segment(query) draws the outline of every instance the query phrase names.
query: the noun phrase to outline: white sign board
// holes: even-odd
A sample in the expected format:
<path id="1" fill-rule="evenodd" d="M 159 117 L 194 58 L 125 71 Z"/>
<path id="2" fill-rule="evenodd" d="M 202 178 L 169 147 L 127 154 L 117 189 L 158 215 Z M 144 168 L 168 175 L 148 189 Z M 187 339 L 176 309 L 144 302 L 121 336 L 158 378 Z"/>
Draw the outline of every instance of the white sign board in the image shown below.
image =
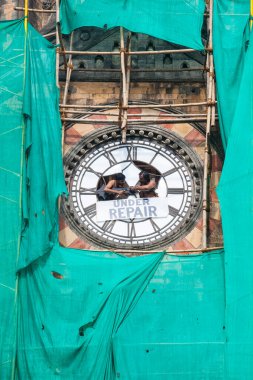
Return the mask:
<path id="1" fill-rule="evenodd" d="M 110 220 L 130 219 L 157 218 L 163 218 L 168 216 L 168 200 L 165 198 L 130 198 L 126 199 L 118 199 L 111 201 L 103 201 L 97 202 L 96 208 L 97 214 L 97 221 L 100 222 Z"/>

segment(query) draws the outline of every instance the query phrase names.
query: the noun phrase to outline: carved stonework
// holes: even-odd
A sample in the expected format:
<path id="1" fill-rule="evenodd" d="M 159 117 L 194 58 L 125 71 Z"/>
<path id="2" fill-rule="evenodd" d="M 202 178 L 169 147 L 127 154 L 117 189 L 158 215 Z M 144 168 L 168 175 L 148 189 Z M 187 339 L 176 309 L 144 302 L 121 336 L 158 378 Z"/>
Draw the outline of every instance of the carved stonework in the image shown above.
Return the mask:
<path id="1" fill-rule="evenodd" d="M 222 242 L 221 224 L 218 200 L 215 191 L 220 175 L 222 164 L 216 150 L 212 147 L 212 173 L 211 180 L 210 211 L 210 218 L 208 240 L 210 246 L 220 246 Z M 101 120 L 106 121 L 108 118 L 107 114 L 111 111 L 105 111 L 103 115 L 91 115 L 85 118 L 91 123 L 83 124 L 77 122 L 67 126 L 65 137 L 64 152 L 65 155 L 73 149 L 83 138 L 87 134 L 97 130 L 103 126 Z M 174 133 L 186 142 L 197 155 L 203 163 L 204 157 L 205 139 L 201 126 L 186 124 L 171 124 L 167 122 L 159 126 L 166 130 Z M 81 238 L 79 234 L 75 232 L 68 220 L 62 214 L 60 225 L 60 241 L 63 246 L 85 249 L 94 249 L 101 248 L 99 244 L 93 245 L 89 239 Z M 199 217 L 188 233 L 180 238 L 175 242 L 167 246 L 170 250 L 199 249 L 202 245 L 202 231 L 203 225 L 202 214 L 200 213 Z M 143 108 L 135 108 L 130 111 L 135 114 L 140 114 L 140 120 L 145 120 L 145 115 L 148 111 Z M 152 113 L 159 122 L 165 113 L 158 109 L 153 109 Z M 115 117 L 115 122 L 118 120 Z"/>

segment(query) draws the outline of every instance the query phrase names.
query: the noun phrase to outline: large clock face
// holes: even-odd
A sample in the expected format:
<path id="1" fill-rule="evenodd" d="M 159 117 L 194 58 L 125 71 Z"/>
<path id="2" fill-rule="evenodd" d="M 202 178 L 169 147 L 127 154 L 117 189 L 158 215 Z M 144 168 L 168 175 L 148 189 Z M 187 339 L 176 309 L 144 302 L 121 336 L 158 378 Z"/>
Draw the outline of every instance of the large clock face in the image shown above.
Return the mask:
<path id="1" fill-rule="evenodd" d="M 202 168 L 198 157 L 184 141 L 170 132 L 158 127 L 145 126 L 145 128 L 137 127 L 128 131 L 126 144 L 121 143 L 120 131 L 114 127 L 104 128 L 90 134 L 78 143 L 65 159 L 66 178 L 68 183 L 70 196 L 63 204 L 63 211 L 72 229 L 81 237 L 99 246 L 114 249 L 156 249 L 170 244 L 183 237 L 193 226 L 199 214 L 201 207 Z M 96 204 L 102 201 L 99 195 L 99 190 L 117 173 L 124 173 L 128 186 L 135 186 L 139 179 L 139 173 L 144 170 L 156 181 L 156 196 L 166 201 L 168 212 L 166 217 L 113 220 L 97 221 Z M 135 194 L 127 197 L 134 197 L 139 196 Z"/>

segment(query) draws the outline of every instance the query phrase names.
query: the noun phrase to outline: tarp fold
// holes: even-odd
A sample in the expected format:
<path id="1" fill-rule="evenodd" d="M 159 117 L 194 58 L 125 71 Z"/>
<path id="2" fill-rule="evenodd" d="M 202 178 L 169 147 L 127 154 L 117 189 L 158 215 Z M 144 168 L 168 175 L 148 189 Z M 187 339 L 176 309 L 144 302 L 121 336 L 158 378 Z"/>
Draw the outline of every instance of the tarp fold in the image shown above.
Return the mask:
<path id="1" fill-rule="evenodd" d="M 113 2 L 109 0 L 88 0 L 84 1 L 80 0 L 62 0 L 60 10 L 62 31 L 65 35 L 71 33 L 73 30 L 83 26 L 96 26 L 104 29 L 120 26 L 124 27 L 133 32 L 143 33 L 181 45 L 200 50 L 204 49 L 201 39 L 201 31 L 205 6 L 204 0 L 114 0 Z"/>

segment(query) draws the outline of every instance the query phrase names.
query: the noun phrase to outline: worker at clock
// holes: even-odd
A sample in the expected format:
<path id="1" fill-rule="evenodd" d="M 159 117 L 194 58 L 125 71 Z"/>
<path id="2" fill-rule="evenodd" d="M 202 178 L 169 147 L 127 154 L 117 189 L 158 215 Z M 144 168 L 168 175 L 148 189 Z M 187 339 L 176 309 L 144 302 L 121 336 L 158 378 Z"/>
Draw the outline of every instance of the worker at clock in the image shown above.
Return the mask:
<path id="1" fill-rule="evenodd" d="M 114 175 L 114 178 L 110 180 L 107 184 L 104 189 L 104 192 L 110 194 L 110 197 L 106 198 L 109 199 L 109 198 L 112 199 L 110 200 L 122 198 L 121 199 L 127 198 L 128 194 L 128 192 L 124 189 L 128 188 L 128 186 L 125 179 L 125 175 L 121 173 L 117 173 L 119 174 Z M 121 191 L 121 188 L 125 188 L 123 189 Z"/>
<path id="2" fill-rule="evenodd" d="M 157 193 L 155 191 L 156 187 L 156 183 L 155 178 L 151 178 L 150 174 L 148 172 L 142 171 L 139 174 L 139 180 L 136 186 L 130 187 L 130 189 L 135 191 L 139 191 L 139 194 L 140 198 L 147 198 L 158 197 Z"/>

